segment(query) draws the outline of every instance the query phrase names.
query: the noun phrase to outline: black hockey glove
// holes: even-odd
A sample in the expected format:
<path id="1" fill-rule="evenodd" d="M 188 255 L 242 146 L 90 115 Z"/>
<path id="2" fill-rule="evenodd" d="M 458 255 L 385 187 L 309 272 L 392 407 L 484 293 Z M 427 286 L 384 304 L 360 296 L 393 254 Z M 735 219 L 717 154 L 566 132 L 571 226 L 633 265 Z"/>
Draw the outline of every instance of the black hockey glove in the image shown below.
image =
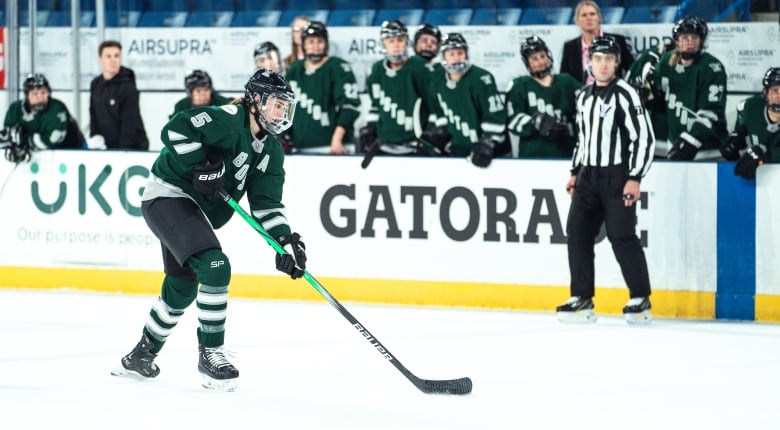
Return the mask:
<path id="1" fill-rule="evenodd" d="M 420 139 L 424 144 L 428 144 L 434 148 L 441 154 L 450 154 L 450 146 L 451 136 L 446 127 L 444 126 L 440 126 L 438 127 L 430 127 L 421 133 Z"/>
<path id="2" fill-rule="evenodd" d="M 685 135 L 681 135 L 673 144 L 670 150 L 667 158 L 670 160 L 681 161 L 688 161 L 694 159 L 699 148 L 695 144 L 695 143 L 688 140 Z"/>
<path id="3" fill-rule="evenodd" d="M 554 141 L 559 141 L 567 138 L 569 135 L 568 129 L 565 124 L 555 118 L 547 113 L 538 111 L 533 116 L 533 122 L 534 128 L 538 131 L 541 136 L 549 138 Z"/>
<path id="4" fill-rule="evenodd" d="M 279 244 L 287 251 L 285 254 L 276 253 L 276 269 L 288 275 L 293 279 L 297 279 L 303 276 L 306 265 L 307 258 L 305 252 L 305 245 L 301 240 L 299 233 L 293 233 L 288 236 L 281 236 L 278 240 Z"/>
<path id="5" fill-rule="evenodd" d="M 472 164 L 478 167 L 487 168 L 491 163 L 494 154 L 495 142 L 487 136 L 483 136 L 474 146 L 472 150 L 472 154 L 470 156 Z"/>
<path id="6" fill-rule="evenodd" d="M 766 155 L 763 149 L 758 146 L 751 146 L 741 158 L 737 162 L 734 169 L 736 175 L 749 180 L 755 179 L 757 168 L 766 161 Z"/>
<path id="7" fill-rule="evenodd" d="M 732 161 L 737 161 L 740 157 L 740 150 L 741 150 L 747 147 L 746 138 L 745 134 L 739 134 L 733 131 L 728 137 L 726 144 L 720 147 L 720 151 L 725 160 Z"/>
<path id="8" fill-rule="evenodd" d="M 293 142 L 291 132 L 290 134 L 289 130 L 275 136 L 281 145 L 284 153 L 285 154 L 289 155 L 293 153 L 292 148 L 293 150 Z"/>
<path id="9" fill-rule="evenodd" d="M 371 147 L 378 137 L 377 133 L 375 128 L 367 126 L 363 127 L 359 130 L 358 143 L 358 151 L 362 153 L 367 153 Z"/>
<path id="10" fill-rule="evenodd" d="M 219 192 L 223 189 L 225 168 L 223 161 L 220 157 L 219 159 L 213 162 L 198 166 L 193 169 L 193 177 L 192 184 L 196 191 L 200 192 L 207 200 L 212 200 L 219 197 Z"/>

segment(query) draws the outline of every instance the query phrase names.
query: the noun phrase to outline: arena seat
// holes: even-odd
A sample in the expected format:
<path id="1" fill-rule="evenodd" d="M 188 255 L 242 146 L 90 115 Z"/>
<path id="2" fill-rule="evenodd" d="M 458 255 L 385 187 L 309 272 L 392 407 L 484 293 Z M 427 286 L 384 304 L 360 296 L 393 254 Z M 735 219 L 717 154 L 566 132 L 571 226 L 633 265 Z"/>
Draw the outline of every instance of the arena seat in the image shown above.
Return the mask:
<path id="1" fill-rule="evenodd" d="M 191 0 L 191 11 L 185 25 L 189 27 L 226 27 L 231 25 L 235 11 L 232 2 L 217 2 L 210 0 Z"/>
<path id="2" fill-rule="evenodd" d="M 571 22 L 573 14 L 573 9 L 568 7 L 563 7 L 559 8 L 539 8 L 525 9 L 520 20 L 520 25 L 567 25 Z"/>
<path id="3" fill-rule="evenodd" d="M 333 9 L 329 14 L 327 26 L 372 26 L 374 21 L 374 17 L 377 12 L 372 9 Z"/>
<path id="4" fill-rule="evenodd" d="M 404 23 L 408 27 L 415 27 L 423 23 L 424 9 L 420 8 L 412 9 L 394 9 L 382 9 L 378 10 L 373 24 L 379 26 L 384 21 L 397 19 Z"/>
<path id="5" fill-rule="evenodd" d="M 637 7 L 627 8 L 623 19 L 623 23 L 674 23 L 678 12 L 678 6 L 647 6 L 645 7 Z"/>
<path id="6" fill-rule="evenodd" d="M 189 0 L 147 0 L 144 5 L 144 9 L 138 24 L 139 27 L 181 27 L 185 25 L 189 14 Z"/>
<path id="7" fill-rule="evenodd" d="M 469 25 L 473 12 L 473 10 L 469 8 L 445 8 L 443 9 L 428 9 L 423 20 L 424 22 L 436 25 Z"/>
<path id="8" fill-rule="evenodd" d="M 603 7 L 600 8 L 602 16 L 602 23 L 607 25 L 612 24 L 620 24 L 622 21 L 626 10 L 622 7 Z M 571 19 L 574 20 L 574 17 Z"/>
<path id="9" fill-rule="evenodd" d="M 522 13 L 522 9 L 518 8 L 506 8 L 502 9 L 482 8 L 476 8 L 472 16 L 471 25 L 516 25 L 519 23 Z"/>
<path id="10" fill-rule="evenodd" d="M 297 9 L 290 9 L 283 11 L 277 26 L 289 26 L 297 16 L 306 16 L 315 21 L 319 21 L 327 24 L 327 22 L 330 11 L 329 9 L 320 9 L 312 10 L 295 8 Z"/>
<path id="11" fill-rule="evenodd" d="M 272 27 L 277 26 L 281 18 L 282 12 L 277 10 L 256 10 L 254 11 L 238 11 L 234 14 L 232 23 L 231 25 L 235 27 Z"/>

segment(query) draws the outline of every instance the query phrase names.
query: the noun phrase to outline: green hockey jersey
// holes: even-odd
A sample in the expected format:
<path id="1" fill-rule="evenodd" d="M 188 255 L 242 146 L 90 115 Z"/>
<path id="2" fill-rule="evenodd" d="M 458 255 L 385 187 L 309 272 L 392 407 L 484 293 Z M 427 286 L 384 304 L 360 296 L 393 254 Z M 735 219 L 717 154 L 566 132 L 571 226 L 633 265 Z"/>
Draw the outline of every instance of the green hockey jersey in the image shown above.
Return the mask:
<path id="1" fill-rule="evenodd" d="M 4 121 L 4 127 L 20 125 L 22 138 L 27 141 L 30 147 L 37 150 L 67 148 L 84 148 L 85 139 L 76 122 L 69 112 L 66 106 L 58 99 L 50 98 L 47 106 L 44 110 L 37 112 L 28 112 L 24 105 L 24 100 L 19 100 L 12 103 L 7 111 Z"/>
<path id="2" fill-rule="evenodd" d="M 191 109 L 193 108 L 190 97 L 185 97 L 176 102 L 173 113 L 169 115 L 169 119 L 173 117 L 176 113 Z M 234 99 L 227 97 L 223 96 L 216 91 L 212 91 L 212 95 L 210 105 L 219 106 L 231 103 Z"/>
<path id="3" fill-rule="evenodd" d="M 687 133 L 701 144 L 700 149 L 716 149 L 725 143 L 728 133 L 725 113 L 727 76 L 723 64 L 709 53 L 705 52 L 692 64 L 686 67 L 679 64 L 670 65 L 670 57 L 677 54 L 673 50 L 664 54 L 659 61 L 654 78 L 654 88 L 662 92 L 666 106 L 668 130 L 668 141 L 673 142 L 683 133 Z"/>
<path id="4" fill-rule="evenodd" d="M 524 76 L 516 78 L 511 82 L 506 94 L 507 126 L 508 131 L 519 136 L 518 157 L 552 157 L 571 158 L 576 141 L 575 125 L 576 105 L 576 94 L 581 86 L 580 82 L 566 74 L 553 75 L 553 80 L 550 86 L 544 86 L 530 76 Z M 532 121 L 533 115 L 538 112 L 544 112 L 566 124 L 569 129 L 570 136 L 567 140 L 557 142 L 547 137 L 541 136 L 535 128 Z"/>
<path id="5" fill-rule="evenodd" d="M 653 78 L 655 74 L 654 70 L 657 66 L 662 54 L 663 47 L 658 47 L 645 50 L 639 56 L 630 66 L 624 78 L 630 84 L 634 85 L 634 79 L 649 76 L 647 80 L 641 82 L 646 86 L 652 97 L 661 93 L 652 87 L 654 83 Z M 659 97 L 648 101 L 644 106 L 649 113 L 656 141 L 665 141 L 668 137 L 668 123 L 665 104 L 663 98 Z"/>
<path id="6" fill-rule="evenodd" d="M 472 65 L 461 78 L 458 82 L 451 81 L 448 77 L 433 80 L 434 89 L 442 116 L 437 121 L 437 125 L 444 125 L 445 121 L 448 130 L 452 137 L 451 144 L 451 153 L 455 156 L 465 156 L 471 153 L 472 147 L 484 133 L 490 136 L 501 136 L 502 141 L 506 130 L 506 112 L 503 101 L 497 89 L 494 77 L 490 72 L 480 67 Z"/>
<path id="7" fill-rule="evenodd" d="M 196 108 L 176 114 L 161 130 L 161 139 L 164 146 L 151 169 L 153 175 L 144 192 L 143 200 L 159 197 L 190 197 L 199 205 L 215 229 L 224 225 L 231 217 L 234 211 L 221 199 L 209 201 L 192 187 L 192 169 L 210 160 L 221 158 L 225 164 L 224 189 L 238 202 L 246 193 L 252 214 L 274 238 L 291 232 L 286 220 L 282 196 L 285 177 L 284 165 L 284 154 L 280 143 L 270 134 L 259 140 L 250 132 L 249 114 L 243 105 L 228 105 Z"/>
<path id="8" fill-rule="evenodd" d="M 324 64 L 313 70 L 307 70 L 303 60 L 295 61 L 286 72 L 286 78 L 296 94 L 297 104 L 291 134 L 294 148 L 302 149 L 316 147 L 329 146 L 335 126 L 340 125 L 346 129 L 345 142 L 352 141 L 354 123 L 359 115 L 360 102 L 355 76 L 350 65 L 339 57 L 328 57 Z"/>
<path id="9" fill-rule="evenodd" d="M 780 163 L 780 123 L 772 123 L 767 115 L 765 99 L 760 95 L 756 95 L 744 100 L 739 103 L 737 107 L 737 117 L 734 130 L 736 133 L 747 135 L 750 146 L 761 145 L 767 153 L 768 160 L 773 163 Z"/>
<path id="10" fill-rule="evenodd" d="M 431 71 L 423 59 L 413 55 L 400 69 L 389 69 L 384 59 L 373 64 L 366 82 L 367 88 L 372 104 L 367 120 L 367 125 L 376 128 L 378 138 L 385 142 L 392 143 L 402 143 L 416 140 L 415 128 L 419 131 L 426 129 L 432 104 Z"/>

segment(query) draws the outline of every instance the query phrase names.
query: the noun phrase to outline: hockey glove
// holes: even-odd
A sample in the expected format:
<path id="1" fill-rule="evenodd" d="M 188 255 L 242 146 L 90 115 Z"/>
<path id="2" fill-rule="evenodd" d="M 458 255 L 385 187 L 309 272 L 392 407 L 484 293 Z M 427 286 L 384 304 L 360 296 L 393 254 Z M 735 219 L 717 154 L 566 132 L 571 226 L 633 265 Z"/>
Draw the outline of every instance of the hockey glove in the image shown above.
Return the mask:
<path id="1" fill-rule="evenodd" d="M 688 135 L 684 133 L 674 142 L 670 150 L 667 158 L 670 160 L 681 161 L 688 161 L 694 159 L 698 151 L 699 147 L 687 137 Z"/>
<path id="2" fill-rule="evenodd" d="M 276 269 L 288 275 L 293 279 L 297 279 L 303 276 L 306 265 L 307 258 L 305 252 L 305 245 L 301 240 L 299 233 L 293 233 L 288 236 L 281 236 L 278 240 L 279 244 L 287 251 L 285 254 L 276 253 Z"/>
<path id="3" fill-rule="evenodd" d="M 549 138 L 554 141 L 561 141 L 569 136 L 568 130 L 565 124 L 558 120 L 554 117 L 544 112 L 536 112 L 533 116 L 533 122 L 534 128 L 538 131 L 541 136 Z"/>
<path id="4" fill-rule="evenodd" d="M 363 127 L 359 130 L 358 143 L 358 150 L 363 153 L 367 153 L 378 136 L 375 128 L 367 126 Z"/>
<path id="5" fill-rule="evenodd" d="M 473 147 L 471 156 L 470 156 L 472 164 L 478 167 L 487 168 L 491 163 L 494 154 L 495 142 L 487 136 L 483 136 Z"/>
<path id="6" fill-rule="evenodd" d="M 758 146 L 751 146 L 741 158 L 737 162 L 734 169 L 734 173 L 742 178 L 751 180 L 755 178 L 757 167 L 764 163 L 766 160 L 766 155 L 762 148 Z"/>
<path id="7" fill-rule="evenodd" d="M 207 200 L 213 200 L 219 196 L 219 192 L 223 189 L 224 181 L 225 166 L 221 158 L 213 162 L 198 166 L 193 169 L 193 177 L 192 184 L 196 191 L 200 192 Z"/>
<path id="8" fill-rule="evenodd" d="M 282 133 L 275 136 L 281 145 L 284 153 L 288 155 L 292 154 L 293 142 L 291 133 L 288 131 Z"/>
<path id="9" fill-rule="evenodd" d="M 422 142 L 428 144 L 437 150 L 441 154 L 450 154 L 450 146 L 451 136 L 446 127 L 442 126 L 437 127 L 430 127 L 421 133 L 420 139 Z"/>
<path id="10" fill-rule="evenodd" d="M 739 134 L 733 131 L 728 137 L 726 144 L 720 147 L 720 151 L 725 160 L 732 161 L 737 161 L 740 157 L 740 150 L 741 150 L 747 147 L 746 138 L 745 134 Z"/>

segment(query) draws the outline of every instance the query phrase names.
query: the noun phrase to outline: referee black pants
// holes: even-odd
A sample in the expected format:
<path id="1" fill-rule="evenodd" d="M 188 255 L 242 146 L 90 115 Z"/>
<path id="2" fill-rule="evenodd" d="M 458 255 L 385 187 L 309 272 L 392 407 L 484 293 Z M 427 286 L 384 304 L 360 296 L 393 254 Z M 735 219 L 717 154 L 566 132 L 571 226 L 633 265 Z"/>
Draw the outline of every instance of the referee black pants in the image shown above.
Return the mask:
<path id="1" fill-rule="evenodd" d="M 567 244 L 571 283 L 571 296 L 593 297 L 595 293 L 594 252 L 595 239 L 600 229 L 601 223 L 605 223 L 608 238 L 632 298 L 637 297 L 649 296 L 651 291 L 646 260 L 640 241 L 636 234 L 636 204 L 626 208 L 623 199 L 623 189 L 628 176 L 624 166 L 594 167 L 583 166 L 578 175 L 567 220 Z"/>

